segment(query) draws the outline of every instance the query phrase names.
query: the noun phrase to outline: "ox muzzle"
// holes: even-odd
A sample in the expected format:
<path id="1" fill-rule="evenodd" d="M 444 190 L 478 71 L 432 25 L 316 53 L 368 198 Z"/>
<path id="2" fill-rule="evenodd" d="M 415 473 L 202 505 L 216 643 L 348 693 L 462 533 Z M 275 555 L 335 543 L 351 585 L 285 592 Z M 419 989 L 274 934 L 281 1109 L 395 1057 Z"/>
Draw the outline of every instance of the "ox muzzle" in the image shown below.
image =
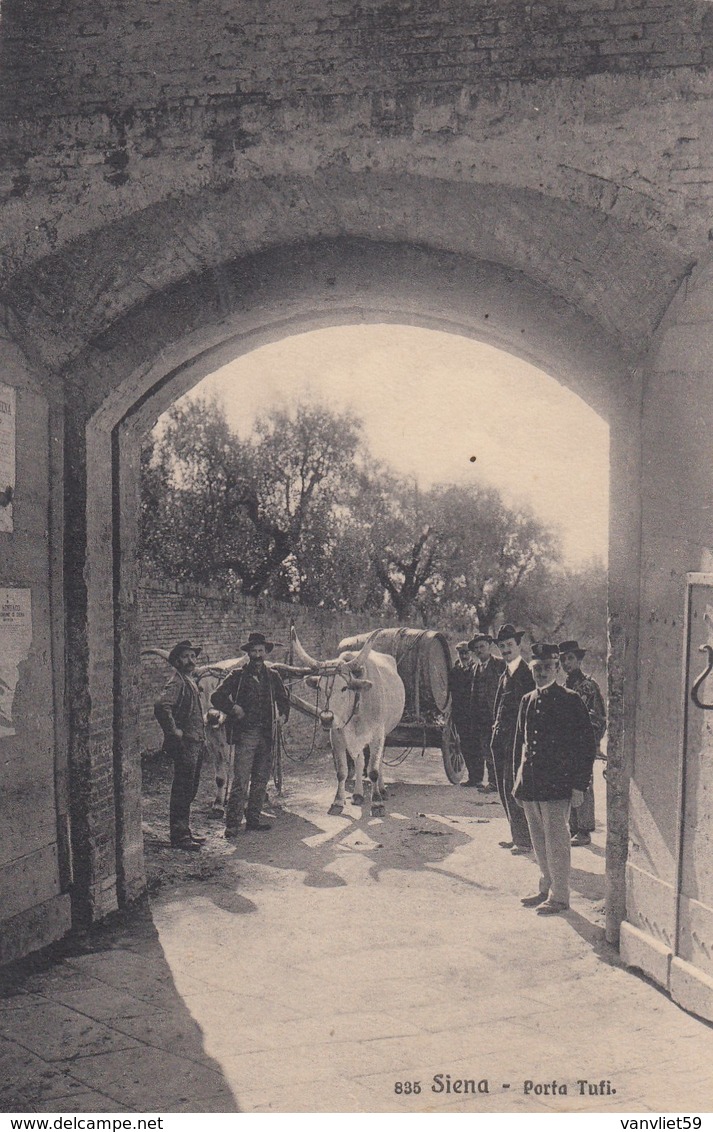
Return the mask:
<path id="1" fill-rule="evenodd" d="M 334 721 L 334 713 L 330 711 L 322 711 L 319 715 L 320 723 L 323 729 L 326 731 L 330 730 Z"/>

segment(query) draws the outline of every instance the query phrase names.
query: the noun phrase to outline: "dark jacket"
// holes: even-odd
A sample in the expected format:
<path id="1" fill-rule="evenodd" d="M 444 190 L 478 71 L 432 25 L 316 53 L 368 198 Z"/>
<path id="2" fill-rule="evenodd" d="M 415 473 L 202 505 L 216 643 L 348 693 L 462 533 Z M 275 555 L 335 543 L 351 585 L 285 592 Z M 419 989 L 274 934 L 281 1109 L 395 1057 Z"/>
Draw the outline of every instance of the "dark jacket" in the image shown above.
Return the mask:
<path id="1" fill-rule="evenodd" d="M 596 681 L 583 673 L 580 668 L 566 676 L 566 687 L 577 693 L 582 699 L 588 712 L 598 746 L 606 731 L 606 710 L 602 694 Z"/>
<path id="2" fill-rule="evenodd" d="M 489 736 L 493 726 L 495 701 L 500 678 L 505 670 L 505 662 L 500 658 L 491 656 L 485 665 L 479 662 L 474 671 L 471 693 L 471 714 L 475 728 L 480 732 L 487 732 Z"/>
<path id="3" fill-rule="evenodd" d="M 549 801 L 568 799 L 574 789 L 585 791 L 589 783 L 596 751 L 596 741 L 585 705 L 577 694 L 555 683 L 542 691 L 536 690 L 526 695 L 520 706 L 513 749 L 513 757 L 516 773 L 513 795 L 520 800 Z"/>
<path id="4" fill-rule="evenodd" d="M 499 679 L 493 711 L 493 726 L 491 746 L 494 758 L 501 761 L 512 756 L 513 744 L 517 723 L 519 707 L 523 696 L 534 688 L 534 680 L 525 661 L 522 658 L 511 676 L 506 666 Z"/>
<path id="5" fill-rule="evenodd" d="M 229 742 L 233 742 L 241 731 L 258 730 L 271 734 L 276 710 L 287 720 L 290 705 L 287 693 L 278 673 L 265 665 L 260 678 L 249 665 L 229 675 L 210 697 L 212 705 L 227 715 L 226 734 Z M 240 721 L 230 714 L 237 704 L 245 711 L 245 717 Z"/>
<path id="6" fill-rule="evenodd" d="M 197 685 L 191 678 L 185 676 L 176 670 L 169 679 L 160 698 L 154 704 L 154 714 L 164 733 L 164 748 L 168 750 L 181 741 L 177 733 L 178 729 L 183 732 L 183 738 L 199 742 L 205 739 L 205 728 L 203 710 Z"/>
<path id="7" fill-rule="evenodd" d="M 460 735 L 470 732 L 471 728 L 470 710 L 471 690 L 474 669 L 472 665 L 464 666 L 457 660 L 449 673 L 449 683 L 451 702 L 452 719 Z"/>

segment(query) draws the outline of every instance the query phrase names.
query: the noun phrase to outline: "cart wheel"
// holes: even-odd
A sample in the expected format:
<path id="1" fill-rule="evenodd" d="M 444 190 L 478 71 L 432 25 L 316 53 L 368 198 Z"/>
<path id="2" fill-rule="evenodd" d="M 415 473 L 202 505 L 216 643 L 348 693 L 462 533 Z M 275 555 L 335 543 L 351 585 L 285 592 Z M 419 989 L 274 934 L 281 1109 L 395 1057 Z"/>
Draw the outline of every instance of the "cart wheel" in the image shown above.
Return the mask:
<path id="1" fill-rule="evenodd" d="M 448 779 L 452 784 L 457 785 L 462 781 L 466 770 L 465 761 L 462 754 L 458 735 L 452 723 L 450 715 L 448 715 L 442 733 L 441 747 L 445 772 Z"/>

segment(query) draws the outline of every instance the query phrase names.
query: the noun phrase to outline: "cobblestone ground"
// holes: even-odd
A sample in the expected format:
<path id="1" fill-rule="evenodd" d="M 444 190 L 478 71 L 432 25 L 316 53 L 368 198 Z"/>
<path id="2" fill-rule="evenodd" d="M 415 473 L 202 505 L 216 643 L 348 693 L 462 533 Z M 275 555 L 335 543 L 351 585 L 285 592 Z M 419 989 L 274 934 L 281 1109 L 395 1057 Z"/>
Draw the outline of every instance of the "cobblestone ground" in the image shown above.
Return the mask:
<path id="1" fill-rule="evenodd" d="M 518 901 L 537 886 L 535 862 L 498 847 L 507 830 L 497 800 L 447 784 L 438 751 L 414 752 L 385 776 L 391 782 L 386 817 L 372 820 L 364 808 L 349 806 L 342 817 L 327 816 L 335 786 L 329 753 L 320 748 L 305 765 L 287 764 L 283 799 L 272 797 L 273 829 L 226 842 L 210 813 L 211 775 L 206 769 L 193 828 L 209 837 L 201 854 L 180 854 L 167 846 L 168 767 L 155 757 L 146 764 L 145 843 L 151 901 L 132 916 L 95 934 L 42 968 L 13 971 L 0 1004 L 0 1091 L 4 1111 L 371 1111 L 698 1112 L 712 1109 L 713 1028 L 677 1008 L 657 989 L 623 968 L 603 937 L 604 830 L 598 827 L 592 846 L 573 850 L 573 908 L 562 917 L 542 918 Z M 598 814 L 604 815 L 603 782 L 597 769 Z"/>

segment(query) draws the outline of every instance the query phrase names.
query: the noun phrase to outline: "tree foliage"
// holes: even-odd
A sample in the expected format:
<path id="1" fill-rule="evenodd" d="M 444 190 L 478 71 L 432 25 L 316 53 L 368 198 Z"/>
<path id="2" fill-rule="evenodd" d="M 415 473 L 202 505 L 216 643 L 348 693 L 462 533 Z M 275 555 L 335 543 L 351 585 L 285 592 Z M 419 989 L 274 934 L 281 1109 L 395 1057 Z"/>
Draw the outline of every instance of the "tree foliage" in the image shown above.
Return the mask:
<path id="1" fill-rule="evenodd" d="M 299 595 L 303 582 L 298 564 L 330 511 L 339 503 L 342 486 L 360 440 L 360 423 L 350 414 L 335 414 L 311 405 L 299 405 L 293 414 L 275 409 L 258 418 L 251 436 L 245 441 L 231 431 L 223 410 L 216 401 L 194 400 L 174 406 L 160 435 L 151 439 L 144 452 L 145 475 L 142 496 L 143 546 L 148 564 L 203 583 L 221 584 L 256 596 L 271 589 L 280 596 Z M 159 508 L 154 497 L 158 485 L 164 497 Z"/>
<path id="2" fill-rule="evenodd" d="M 463 634 L 494 629 L 501 620 L 512 620 L 539 637 L 577 636 L 596 658 L 605 655 L 606 573 L 596 562 L 577 572 L 564 567 L 557 536 L 525 507 L 507 506 L 496 490 L 482 485 L 442 484 L 426 490 L 371 458 L 364 441 L 361 422 L 351 413 L 339 413 L 313 402 L 270 411 L 259 417 L 246 440 L 232 432 L 220 403 L 197 399 L 177 403 L 142 452 L 142 524 L 144 560 L 148 568 L 176 578 L 326 608 L 390 613 L 401 623 L 435 627 Z"/>
<path id="3" fill-rule="evenodd" d="M 526 509 L 508 507 L 495 489 L 472 485 L 438 485 L 424 494 L 403 483 L 395 505 L 381 522 L 378 534 L 381 547 L 375 546 L 375 569 L 399 616 L 416 612 L 424 623 L 439 619 L 460 619 L 488 631 L 526 581 L 539 569 L 546 568 L 560 559 L 555 535 Z"/>

